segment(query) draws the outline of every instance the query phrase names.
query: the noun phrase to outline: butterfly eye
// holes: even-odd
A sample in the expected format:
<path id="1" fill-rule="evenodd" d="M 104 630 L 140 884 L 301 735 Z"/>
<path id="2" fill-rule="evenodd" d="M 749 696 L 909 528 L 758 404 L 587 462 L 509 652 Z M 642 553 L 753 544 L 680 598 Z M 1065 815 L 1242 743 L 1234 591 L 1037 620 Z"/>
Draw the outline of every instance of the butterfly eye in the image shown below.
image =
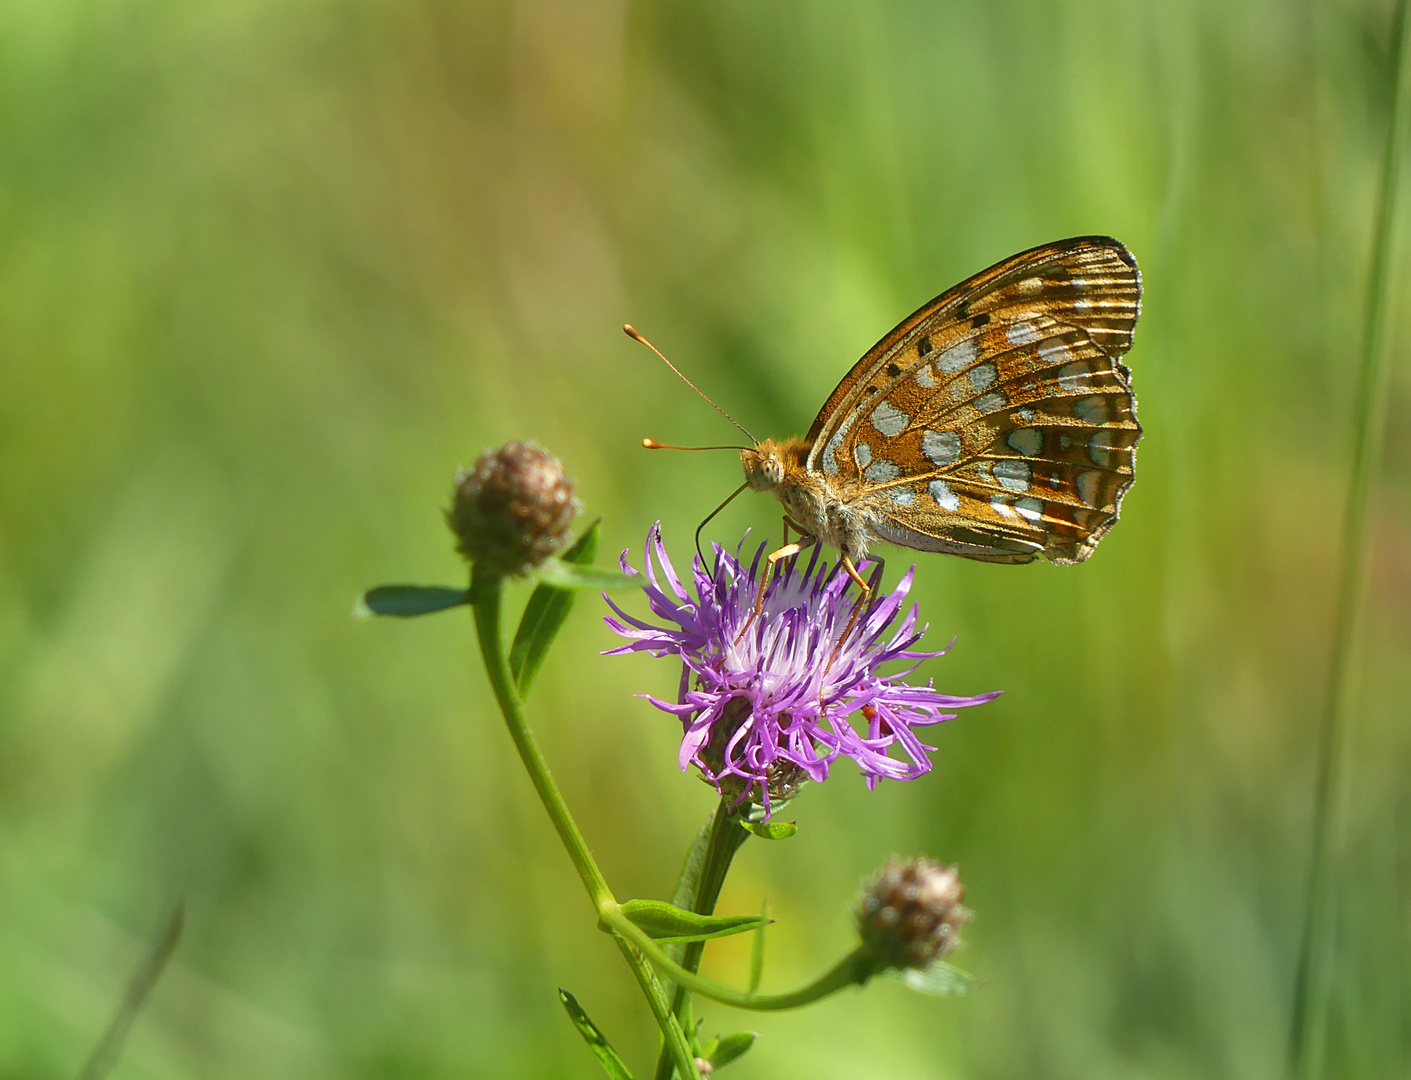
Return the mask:
<path id="1" fill-rule="evenodd" d="M 778 487 L 784 479 L 784 465 L 776 449 L 767 443 L 754 450 L 745 450 L 741 455 L 747 483 L 754 491 L 768 491 Z"/>

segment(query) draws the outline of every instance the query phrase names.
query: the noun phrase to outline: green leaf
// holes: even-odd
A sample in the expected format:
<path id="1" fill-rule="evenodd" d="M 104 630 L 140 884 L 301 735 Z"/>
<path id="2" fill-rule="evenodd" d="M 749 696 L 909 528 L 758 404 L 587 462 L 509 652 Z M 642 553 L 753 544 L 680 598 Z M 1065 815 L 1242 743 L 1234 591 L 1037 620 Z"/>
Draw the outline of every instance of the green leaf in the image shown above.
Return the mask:
<path id="1" fill-rule="evenodd" d="M 761 915 L 733 916 L 707 916 L 684 910 L 663 901 L 649 900 L 631 900 L 621 905 L 621 913 L 658 942 L 702 941 L 747 932 L 767 923 L 767 918 Z"/>
<path id="2" fill-rule="evenodd" d="M 573 590 L 541 584 L 533 592 L 523 614 L 510 651 L 510 667 L 522 700 L 526 697 L 547 655 L 548 650 L 571 610 L 576 594 Z M 600 519 L 593 523 L 561 557 L 564 561 L 578 565 L 591 564 L 598 550 L 600 535 Z"/>
<path id="3" fill-rule="evenodd" d="M 765 933 L 766 925 L 762 925 L 756 930 L 751 952 L 751 961 L 748 988 L 748 993 L 753 994 L 758 990 L 762 977 L 764 957 Z M 763 902 L 760 917 L 767 920 L 769 916 L 769 907 L 767 899 Z"/>
<path id="4" fill-rule="evenodd" d="M 558 991 L 560 999 L 573 1023 L 612 1080 L 633 1080 L 631 1073 L 617 1054 L 571 994 L 561 988 Z"/>
<path id="5" fill-rule="evenodd" d="M 742 822 L 744 828 L 761 839 L 772 840 L 786 839 L 795 835 L 798 831 L 796 822 L 781 822 L 770 821 L 766 822 Z"/>
<path id="6" fill-rule="evenodd" d="M 705 857 L 713 827 L 714 818 L 713 814 L 705 822 L 699 831 L 687 853 L 673 891 L 671 901 L 675 906 L 688 909 L 694 906 L 697 888 L 704 865 Z"/>
<path id="7" fill-rule="evenodd" d="M 978 986 L 978 980 L 971 974 L 943 961 L 938 961 L 923 969 L 910 969 L 887 972 L 913 989 L 934 996 L 954 996 L 968 993 Z"/>
<path id="8" fill-rule="evenodd" d="M 355 608 L 355 614 L 360 616 L 373 615 L 411 617 L 434 613 L 469 603 L 468 590 L 439 586 L 387 585 L 373 588 L 363 594 Z"/>
<path id="9" fill-rule="evenodd" d="M 557 558 L 550 558 L 529 571 L 540 583 L 566 589 L 595 590 L 619 590 L 640 588 L 645 580 L 640 576 L 629 576 L 619 571 L 590 566 L 579 566 Z"/>
<path id="10" fill-rule="evenodd" d="M 714 1068 L 720 1068 L 734 1061 L 745 1054 L 752 1046 L 757 1038 L 758 1032 L 740 1032 L 720 1038 L 714 1050 L 707 1058 Z"/>

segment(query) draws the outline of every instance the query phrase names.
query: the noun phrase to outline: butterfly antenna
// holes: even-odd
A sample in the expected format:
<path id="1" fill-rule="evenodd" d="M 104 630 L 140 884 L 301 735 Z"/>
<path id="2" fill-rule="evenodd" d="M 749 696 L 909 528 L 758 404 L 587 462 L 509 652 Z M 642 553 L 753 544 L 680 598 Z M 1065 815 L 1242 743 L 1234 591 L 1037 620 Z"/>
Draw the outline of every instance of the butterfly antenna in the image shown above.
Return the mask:
<path id="1" fill-rule="evenodd" d="M 642 446 L 647 449 L 662 449 L 688 451 L 727 450 L 741 451 L 750 449 L 749 447 L 729 445 L 707 446 L 682 446 L 663 443 L 645 436 L 642 440 Z"/>
<path id="2" fill-rule="evenodd" d="M 630 324 L 624 324 L 624 332 L 630 337 L 649 348 L 653 352 L 680 378 L 697 394 L 746 435 L 752 444 L 757 444 L 758 440 L 731 415 L 696 386 L 646 338 Z"/>
<path id="3" fill-rule="evenodd" d="M 695 533 L 695 542 L 697 553 L 703 566 L 707 565 L 701 547 L 701 534 L 708 523 L 716 516 L 736 497 L 748 487 L 748 482 L 740 486 L 701 522 Z"/>

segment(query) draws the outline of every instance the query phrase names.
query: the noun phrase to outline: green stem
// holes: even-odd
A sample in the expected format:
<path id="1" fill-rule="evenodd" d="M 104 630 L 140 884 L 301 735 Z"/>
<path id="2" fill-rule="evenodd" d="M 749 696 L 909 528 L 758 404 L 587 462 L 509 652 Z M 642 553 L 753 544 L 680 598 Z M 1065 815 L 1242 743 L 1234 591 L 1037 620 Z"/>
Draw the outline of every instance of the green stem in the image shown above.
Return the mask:
<path id="1" fill-rule="evenodd" d="M 797 1008 L 821 999 L 849 986 L 863 984 L 875 971 L 867 950 L 861 945 L 817 980 L 797 990 L 782 994 L 765 994 L 742 992 L 689 972 L 674 961 L 646 934 L 613 905 L 604 912 L 603 921 L 613 932 L 627 939 L 670 979 L 696 993 L 726 1005 L 756 1011 L 778 1011 Z"/>
<path id="2" fill-rule="evenodd" d="M 676 905 L 704 915 L 712 915 L 734 856 L 749 835 L 731 811 L 729 801 L 723 796 L 712 814 L 703 856 L 698 864 L 693 865 L 690 854 L 672 898 Z M 673 991 L 672 1012 L 683 1029 L 691 1027 L 689 990 L 678 982 Z M 689 942 L 681 952 L 680 965 L 693 975 L 699 970 L 705 941 Z M 657 1061 L 654 1080 L 671 1080 L 672 1066 L 664 1048 Z"/>
<path id="3" fill-rule="evenodd" d="M 1407 0 L 1399 0 L 1394 28 L 1395 78 L 1375 222 L 1354 422 L 1354 458 L 1343 518 L 1341 583 L 1327 692 L 1320 725 L 1313 821 L 1313 837 L 1305 917 L 1296 976 L 1290 1038 L 1290 1070 L 1297 1079 L 1322 1075 L 1322 1037 L 1328 1005 L 1333 946 L 1332 935 L 1336 849 L 1345 814 L 1347 732 L 1360 613 L 1367 586 L 1366 518 L 1369 496 L 1380 454 L 1385 423 L 1387 382 L 1390 370 L 1384 338 L 1399 171 L 1405 151 L 1407 60 L 1411 34 Z"/>
<path id="4" fill-rule="evenodd" d="M 602 921 L 605 912 L 617 910 L 616 902 L 569 810 L 528 727 L 502 643 L 501 620 L 502 576 L 472 572 L 470 595 L 480 646 L 489 679 L 512 739 L 527 772 Z M 618 943 L 651 1008 L 675 1068 L 689 1080 L 699 1080 L 700 1075 L 687 1040 L 653 971 L 633 948 L 619 937 Z"/>
<path id="5" fill-rule="evenodd" d="M 664 989 L 649 965 L 632 945 L 616 934 L 615 939 L 646 998 L 663 1036 L 662 1054 L 686 1080 L 701 1080 L 693 1052 L 681 1026 L 670 1008 Z"/>
<path id="6" fill-rule="evenodd" d="M 477 569 L 472 575 L 470 594 L 482 655 L 493 689 L 516 749 L 595 907 L 599 909 L 614 903 L 614 898 L 549 771 L 548 766 L 528 727 L 501 640 L 500 615 L 503 580 L 499 575 L 483 574 Z"/>

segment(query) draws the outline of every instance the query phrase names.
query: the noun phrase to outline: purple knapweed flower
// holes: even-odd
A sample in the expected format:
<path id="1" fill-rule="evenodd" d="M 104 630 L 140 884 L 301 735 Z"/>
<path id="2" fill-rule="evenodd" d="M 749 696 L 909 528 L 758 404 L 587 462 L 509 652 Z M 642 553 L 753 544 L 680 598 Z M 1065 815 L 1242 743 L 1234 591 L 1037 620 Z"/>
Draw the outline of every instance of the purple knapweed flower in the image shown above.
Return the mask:
<path id="1" fill-rule="evenodd" d="M 921 662 L 945 654 L 912 650 L 925 630 L 917 631 L 917 605 L 898 620 L 914 576 L 913 566 L 890 594 L 879 595 L 881 564 L 874 566 L 869 582 L 876 599 L 844 639 L 858 601 L 850 577 L 815 551 L 802 573 L 793 559 L 769 582 L 760 616 L 750 620 L 763 574 L 763 545 L 749 566 L 716 545 L 714 574 L 707 573 L 699 557 L 693 561 L 693 595 L 683 586 L 667 555 L 657 523 L 648 533 L 644 592 L 660 626 L 636 619 L 607 599 L 617 617 L 604 620 L 629 643 L 607 652 L 679 657 L 683 665 L 676 703 L 645 695 L 657 707 L 681 718 L 685 730 L 678 757 L 683 771 L 693 762 L 722 793 L 763 805 L 790 797 L 805 779 L 824 780 L 840 755 L 855 760 L 872 788 L 879 778 L 910 780 L 931 770 L 930 747 L 920 741 L 914 729 L 954 718 L 953 709 L 981 704 L 999 695 L 953 696 L 903 681 Z M 892 661 L 904 662 L 901 670 L 885 674 L 878 669 Z M 640 576 L 622 553 L 621 565 L 626 574 Z M 888 755 L 894 745 L 904 757 Z"/>

